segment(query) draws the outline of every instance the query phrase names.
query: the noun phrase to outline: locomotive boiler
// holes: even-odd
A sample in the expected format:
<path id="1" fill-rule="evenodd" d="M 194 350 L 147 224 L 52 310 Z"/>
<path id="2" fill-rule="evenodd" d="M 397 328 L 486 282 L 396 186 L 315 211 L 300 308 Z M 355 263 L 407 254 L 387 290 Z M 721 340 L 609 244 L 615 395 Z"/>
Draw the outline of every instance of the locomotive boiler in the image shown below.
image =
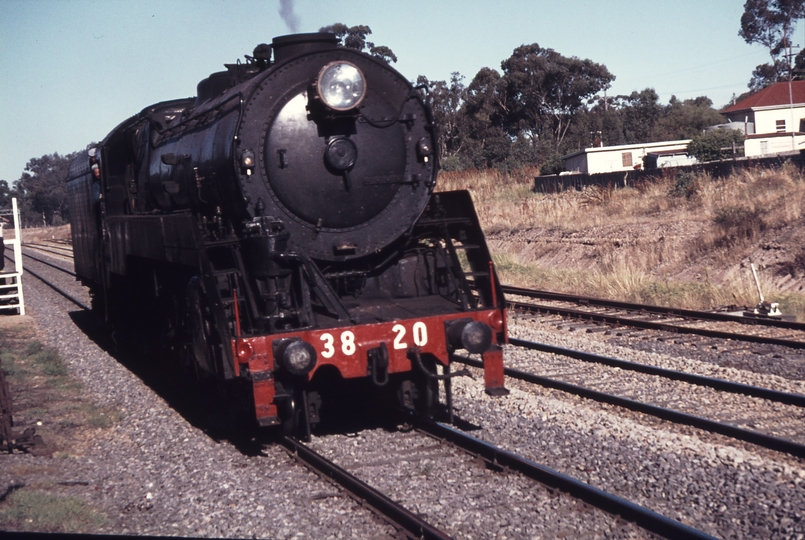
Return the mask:
<path id="1" fill-rule="evenodd" d="M 376 394 L 429 417 L 439 405 L 439 380 L 450 404 L 451 357 L 456 349 L 483 356 L 485 391 L 504 395 L 502 344 L 506 341 L 504 298 L 468 192 L 434 192 L 438 166 L 436 130 L 427 97 L 382 60 L 339 46 L 335 35 L 322 33 L 282 36 L 198 83 L 197 97 L 154 104 L 120 124 L 99 145 L 73 161 L 67 181 L 77 276 L 90 290 L 94 306 L 121 339 L 163 344 L 182 365 L 182 373 L 199 385 L 212 381 L 227 391 L 240 414 L 260 426 L 279 426 L 308 433 L 332 399 L 357 392 Z"/>

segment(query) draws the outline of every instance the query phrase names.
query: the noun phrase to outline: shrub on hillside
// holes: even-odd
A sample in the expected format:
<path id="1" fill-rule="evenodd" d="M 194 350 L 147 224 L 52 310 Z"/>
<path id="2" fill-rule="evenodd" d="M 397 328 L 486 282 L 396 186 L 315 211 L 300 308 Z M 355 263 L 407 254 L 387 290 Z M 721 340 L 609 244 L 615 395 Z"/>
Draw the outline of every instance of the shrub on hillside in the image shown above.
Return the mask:
<path id="1" fill-rule="evenodd" d="M 472 164 L 463 157 L 458 155 L 454 155 L 443 158 L 440 163 L 440 167 L 442 171 L 457 171 L 459 172 L 472 167 Z"/>
<path id="2" fill-rule="evenodd" d="M 674 197 L 683 197 L 689 199 L 699 193 L 701 189 L 701 186 L 694 174 L 690 172 L 684 171 L 678 173 L 673 187 L 669 191 L 669 196 Z"/>
<path id="3" fill-rule="evenodd" d="M 737 206 L 730 206 L 717 210 L 712 221 L 722 233 L 715 243 L 718 247 L 728 247 L 737 245 L 744 241 L 753 239 L 768 228 L 768 224 L 764 218 L 763 210 L 739 205 Z"/>

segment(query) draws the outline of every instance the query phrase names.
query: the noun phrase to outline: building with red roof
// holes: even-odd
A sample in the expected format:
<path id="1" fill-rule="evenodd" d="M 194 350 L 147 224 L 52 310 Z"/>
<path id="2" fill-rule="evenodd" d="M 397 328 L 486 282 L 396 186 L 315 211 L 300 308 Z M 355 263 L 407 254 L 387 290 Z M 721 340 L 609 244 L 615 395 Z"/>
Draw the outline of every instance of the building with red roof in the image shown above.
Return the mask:
<path id="1" fill-rule="evenodd" d="M 792 81 L 775 83 L 743 99 L 721 111 L 731 125 L 742 125 L 746 134 L 745 155 L 749 157 L 793 153 L 805 149 L 805 81 Z"/>

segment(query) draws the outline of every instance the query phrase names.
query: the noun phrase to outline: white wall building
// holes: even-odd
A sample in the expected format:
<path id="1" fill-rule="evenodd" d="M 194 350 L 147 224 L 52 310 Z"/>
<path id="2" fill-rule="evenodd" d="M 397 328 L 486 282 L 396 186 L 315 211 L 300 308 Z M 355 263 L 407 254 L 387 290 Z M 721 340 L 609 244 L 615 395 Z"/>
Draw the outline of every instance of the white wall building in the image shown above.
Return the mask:
<path id="1" fill-rule="evenodd" d="M 650 153 L 661 154 L 673 154 L 685 152 L 691 139 L 668 141 L 601 147 L 587 148 L 561 157 L 566 171 L 573 173 L 581 173 L 592 174 L 643 169 L 645 156 Z"/>
<path id="2" fill-rule="evenodd" d="M 805 81 L 792 81 L 789 88 L 789 82 L 779 82 L 765 88 L 721 111 L 731 124 L 739 123 L 743 124 L 746 135 L 745 145 L 745 157 L 757 157 L 798 152 L 805 149 Z"/>

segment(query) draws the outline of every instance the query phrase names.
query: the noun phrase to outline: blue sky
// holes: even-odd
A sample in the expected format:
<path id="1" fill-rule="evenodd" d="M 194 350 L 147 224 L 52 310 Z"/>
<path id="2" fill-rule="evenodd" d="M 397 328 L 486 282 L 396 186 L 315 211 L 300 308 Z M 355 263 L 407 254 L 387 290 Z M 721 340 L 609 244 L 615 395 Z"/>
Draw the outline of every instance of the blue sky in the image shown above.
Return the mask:
<path id="1" fill-rule="evenodd" d="M 706 94 L 718 108 L 728 103 L 733 94 L 743 94 L 755 65 L 768 61 L 768 52 L 760 45 L 747 45 L 738 35 L 744 0 L 623 0 L 619 1 L 561 0 L 500 0 L 493 2 L 474 0 L 293 0 L 297 28 L 291 28 L 279 14 L 281 0 L 0 0 L 0 178 L 12 182 L 20 177 L 28 160 L 51 152 L 68 153 L 101 139 L 115 126 L 150 103 L 195 95 L 197 81 L 252 52 L 255 45 L 294 31 L 311 32 L 335 22 L 370 25 L 372 42 L 389 46 L 400 59 L 394 66 L 411 81 L 421 74 L 432 80 L 447 79 L 456 70 L 470 80 L 482 66 L 497 69 L 517 46 L 531 43 L 604 64 L 617 77 L 607 94 L 624 94 L 650 87 L 656 90 L 665 104 L 673 94 L 682 100 Z M 805 37 L 800 26 L 793 43 L 805 45 Z"/>

